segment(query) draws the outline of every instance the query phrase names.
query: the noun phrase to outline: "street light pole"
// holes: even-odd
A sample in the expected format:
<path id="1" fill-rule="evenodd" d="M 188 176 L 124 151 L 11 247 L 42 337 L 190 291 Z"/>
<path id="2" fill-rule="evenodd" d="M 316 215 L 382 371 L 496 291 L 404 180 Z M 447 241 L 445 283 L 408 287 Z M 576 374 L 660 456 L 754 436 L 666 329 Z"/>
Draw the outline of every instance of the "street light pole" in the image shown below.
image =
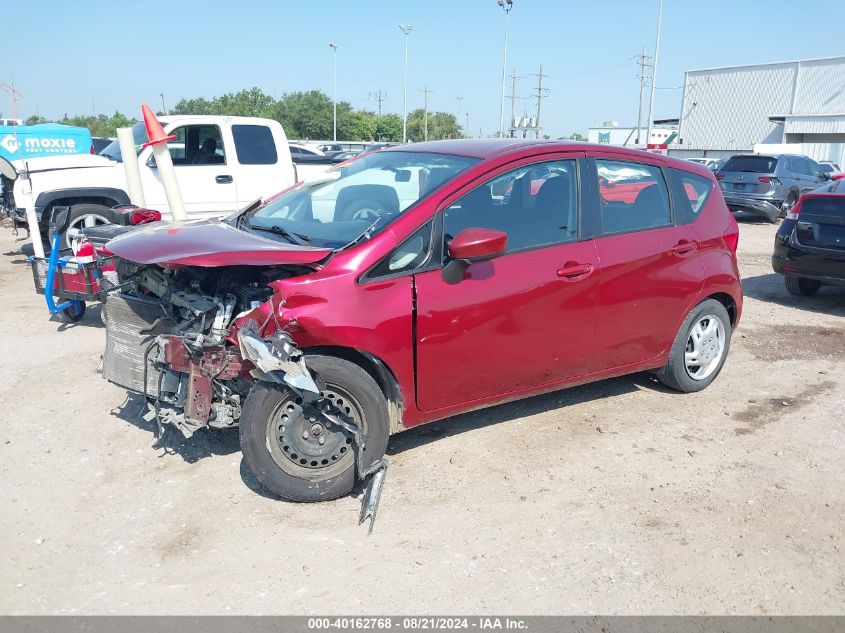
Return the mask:
<path id="1" fill-rule="evenodd" d="M 407 94 L 408 72 L 408 36 L 414 26 L 411 24 L 400 25 L 398 26 L 403 32 L 405 36 L 405 48 L 404 71 L 403 105 L 403 143 L 407 143 Z"/>
<path id="2" fill-rule="evenodd" d="M 337 76 L 336 72 L 337 50 L 337 45 L 333 43 L 328 44 L 333 50 L 333 141 L 337 142 Z"/>
<path id="3" fill-rule="evenodd" d="M 660 38 L 663 7 L 663 0 L 659 0 L 659 8 L 656 39 L 655 50 L 653 63 L 651 92 L 649 108 L 648 127 L 646 142 L 647 146 L 651 140 L 653 124 L 653 112 L 657 69 Z"/>
<path id="4" fill-rule="evenodd" d="M 505 95 L 505 87 L 507 60 L 508 32 L 509 13 L 513 5 L 513 0 L 498 0 L 498 5 L 505 11 L 505 30 L 502 72 L 501 95 L 499 138 L 504 137 L 504 117 Z"/>

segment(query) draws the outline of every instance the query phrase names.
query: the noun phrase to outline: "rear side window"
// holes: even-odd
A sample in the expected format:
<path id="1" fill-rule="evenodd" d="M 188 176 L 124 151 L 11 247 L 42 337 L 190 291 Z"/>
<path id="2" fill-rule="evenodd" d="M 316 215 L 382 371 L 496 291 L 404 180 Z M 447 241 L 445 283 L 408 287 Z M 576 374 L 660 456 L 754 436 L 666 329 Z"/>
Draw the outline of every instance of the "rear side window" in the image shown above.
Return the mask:
<path id="1" fill-rule="evenodd" d="M 764 156 L 744 156 L 732 156 L 719 171 L 728 172 L 771 173 L 775 171 L 778 162 L 776 158 Z"/>
<path id="2" fill-rule="evenodd" d="M 660 167 L 625 161 L 597 160 L 596 164 L 598 179 L 602 225 L 602 234 L 608 234 L 635 231 L 668 225 L 672 223 L 667 186 Z"/>
<path id="3" fill-rule="evenodd" d="M 271 130 L 265 125 L 233 125 L 232 130 L 238 162 L 244 165 L 270 165 L 277 163 L 277 153 Z"/>
<path id="4" fill-rule="evenodd" d="M 670 172 L 675 185 L 673 191 L 677 205 L 677 214 L 679 222 L 688 223 L 694 221 L 703 209 L 713 190 L 713 184 L 709 179 L 672 168 Z"/>

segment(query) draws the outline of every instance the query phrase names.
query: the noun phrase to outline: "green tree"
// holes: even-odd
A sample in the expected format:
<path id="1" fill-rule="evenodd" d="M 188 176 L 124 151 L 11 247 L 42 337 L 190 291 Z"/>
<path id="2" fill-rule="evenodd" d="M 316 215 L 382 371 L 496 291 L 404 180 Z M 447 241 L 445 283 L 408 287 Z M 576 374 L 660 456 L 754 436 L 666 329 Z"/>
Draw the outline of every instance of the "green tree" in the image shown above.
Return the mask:
<path id="1" fill-rule="evenodd" d="M 456 138 L 462 138 L 461 129 L 456 117 L 452 113 L 440 112 L 430 113 L 428 115 L 428 140 L 436 140 Z M 425 114 L 423 109 L 417 109 L 409 113 L 407 126 L 409 139 L 416 142 L 425 140 Z"/>
<path id="2" fill-rule="evenodd" d="M 571 133 L 568 137 L 563 137 L 559 140 L 585 141 L 588 139 L 579 133 L 575 132 Z"/>
<path id="3" fill-rule="evenodd" d="M 47 123 L 47 119 L 42 116 L 38 115 L 34 115 L 25 120 L 25 125 L 37 125 Z"/>
<path id="4" fill-rule="evenodd" d="M 350 141 L 359 140 L 364 140 L 369 141 L 376 138 L 377 116 L 374 112 L 364 111 L 347 110 L 342 117 L 339 111 L 338 116 L 338 140 Z"/>
<path id="5" fill-rule="evenodd" d="M 400 142 L 402 138 L 403 125 L 402 124 L 402 118 L 399 114 L 388 113 L 376 118 L 375 140 L 382 142 Z"/>

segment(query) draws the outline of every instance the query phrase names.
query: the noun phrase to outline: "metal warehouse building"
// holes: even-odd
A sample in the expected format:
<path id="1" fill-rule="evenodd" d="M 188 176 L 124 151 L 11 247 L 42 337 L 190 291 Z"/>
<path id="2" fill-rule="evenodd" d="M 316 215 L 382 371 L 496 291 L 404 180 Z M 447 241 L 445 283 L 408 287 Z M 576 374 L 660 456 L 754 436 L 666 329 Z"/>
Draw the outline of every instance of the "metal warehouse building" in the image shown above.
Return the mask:
<path id="1" fill-rule="evenodd" d="M 758 148 L 758 151 L 774 151 L 805 154 L 817 160 L 832 160 L 845 167 L 845 56 L 838 57 L 687 71 L 685 75 L 678 139 L 669 154 L 680 157 L 708 156 L 721 157 L 741 152 L 751 152 L 758 144 L 792 144 L 788 147 Z"/>

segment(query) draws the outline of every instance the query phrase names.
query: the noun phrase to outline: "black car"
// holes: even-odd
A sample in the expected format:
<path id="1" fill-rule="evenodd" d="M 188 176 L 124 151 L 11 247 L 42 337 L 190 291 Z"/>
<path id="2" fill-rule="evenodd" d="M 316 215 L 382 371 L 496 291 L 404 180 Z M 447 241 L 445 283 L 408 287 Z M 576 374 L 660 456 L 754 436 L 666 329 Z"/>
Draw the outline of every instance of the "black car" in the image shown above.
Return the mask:
<path id="1" fill-rule="evenodd" d="M 845 179 L 833 181 L 816 190 L 802 195 L 796 204 L 787 214 L 776 235 L 772 263 L 774 271 L 784 275 L 787 289 L 791 294 L 805 296 L 814 295 L 823 284 L 845 285 Z"/>

